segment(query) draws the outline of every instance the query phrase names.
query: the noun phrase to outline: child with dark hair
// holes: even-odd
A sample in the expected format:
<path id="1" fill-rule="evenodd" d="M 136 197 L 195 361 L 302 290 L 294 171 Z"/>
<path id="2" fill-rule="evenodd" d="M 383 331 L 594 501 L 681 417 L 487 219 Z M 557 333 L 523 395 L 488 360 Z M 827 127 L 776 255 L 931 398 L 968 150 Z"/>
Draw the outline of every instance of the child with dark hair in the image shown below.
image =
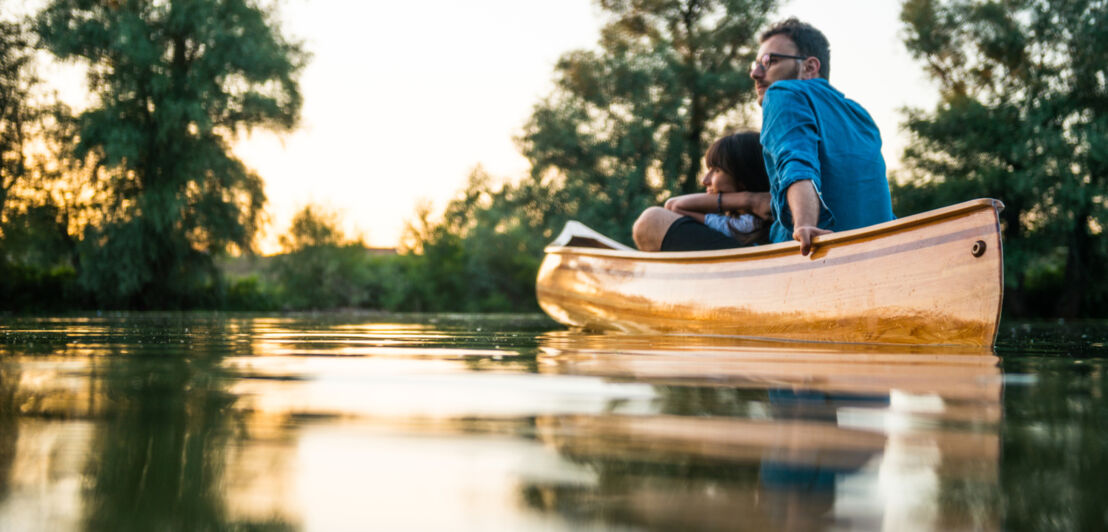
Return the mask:
<path id="1" fill-rule="evenodd" d="M 669 198 L 664 208 L 689 218 L 682 223 L 696 221 L 735 241 L 732 245 L 726 245 L 726 241 L 704 246 L 709 249 L 758 244 L 768 242 L 768 224 L 766 219 L 749 212 L 740 212 L 729 208 L 728 194 L 739 192 L 769 192 L 769 183 L 762 156 L 762 149 L 757 132 L 740 132 L 716 140 L 706 152 L 705 161 L 708 170 L 701 181 L 707 192 L 691 194 Z"/>

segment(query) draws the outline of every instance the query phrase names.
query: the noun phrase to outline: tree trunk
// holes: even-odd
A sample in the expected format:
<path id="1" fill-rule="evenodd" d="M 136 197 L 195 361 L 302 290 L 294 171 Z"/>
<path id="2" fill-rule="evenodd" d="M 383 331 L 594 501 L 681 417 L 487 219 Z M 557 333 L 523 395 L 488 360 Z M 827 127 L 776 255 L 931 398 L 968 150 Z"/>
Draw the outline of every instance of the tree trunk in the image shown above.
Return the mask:
<path id="1" fill-rule="evenodd" d="M 1065 286 L 1060 297 L 1056 303 L 1055 314 L 1060 317 L 1072 318 L 1080 314 L 1083 296 L 1087 289 L 1090 267 L 1086 263 L 1091 256 L 1091 242 L 1088 227 L 1090 216 L 1090 209 L 1086 206 L 1074 216 L 1068 241 L 1064 281 Z"/>
<path id="2" fill-rule="evenodd" d="M 704 104 L 700 95 L 694 92 L 691 96 L 690 122 L 687 143 L 687 150 L 688 164 L 681 188 L 684 194 L 696 192 L 699 188 L 700 160 L 705 149 L 702 145 L 702 139 L 706 121 Z"/>
<path id="3" fill-rule="evenodd" d="M 1023 317 L 1029 314 L 1027 299 L 1024 289 L 1024 273 L 1022 271 L 1014 273 L 1014 283 L 1005 282 L 1004 307 L 1014 316 Z M 1022 230 L 1020 219 L 1021 207 L 1018 202 L 1012 202 L 1007 204 L 1001 215 L 1004 222 L 1003 241 L 1011 243 L 1019 240 Z"/>

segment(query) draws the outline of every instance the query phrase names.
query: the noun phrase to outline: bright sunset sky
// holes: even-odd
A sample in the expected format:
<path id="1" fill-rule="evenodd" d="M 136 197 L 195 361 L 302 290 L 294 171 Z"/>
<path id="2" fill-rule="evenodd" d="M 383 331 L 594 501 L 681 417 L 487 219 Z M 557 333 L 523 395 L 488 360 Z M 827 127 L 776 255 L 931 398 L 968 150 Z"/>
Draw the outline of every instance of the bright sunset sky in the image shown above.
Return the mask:
<path id="1" fill-rule="evenodd" d="M 405 2 L 317 0 L 281 0 L 279 4 L 284 33 L 304 41 L 313 56 L 300 81 L 304 99 L 301 125 L 296 132 L 280 135 L 259 131 L 237 143 L 234 152 L 265 179 L 271 222 L 261 241 L 262 252 L 277 252 L 276 236 L 284 232 L 296 211 L 311 201 L 337 212 L 351 234 L 359 234 L 372 246 L 394 246 L 419 202 L 430 201 L 436 214 L 463 185 L 472 169 L 479 164 L 496 179 L 515 179 L 527 174 L 527 164 L 513 143 L 535 104 L 552 90 L 553 66 L 559 56 L 572 49 L 595 48 L 602 19 L 592 0 L 427 0 Z M 900 39 L 899 3 L 888 0 L 791 0 L 772 19 L 795 15 L 824 31 L 832 46 L 832 84 L 869 110 L 883 133 L 887 165 L 896 168 L 904 143 L 898 132 L 903 105 L 930 106 L 935 100 L 935 90 L 908 55 Z"/>

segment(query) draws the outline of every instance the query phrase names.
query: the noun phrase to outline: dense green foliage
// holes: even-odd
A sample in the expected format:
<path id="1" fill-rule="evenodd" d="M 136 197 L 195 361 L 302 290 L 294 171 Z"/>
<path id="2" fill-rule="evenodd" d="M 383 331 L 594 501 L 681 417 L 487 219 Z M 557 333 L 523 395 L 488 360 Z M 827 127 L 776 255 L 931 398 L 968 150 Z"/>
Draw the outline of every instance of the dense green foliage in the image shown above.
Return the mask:
<path id="1" fill-rule="evenodd" d="M 78 116 L 78 141 L 73 153 L 77 160 L 88 161 L 103 201 L 92 206 L 98 223 L 87 225 L 79 243 L 77 273 L 81 285 L 94 295 L 99 306 L 172 307 L 195 304 L 221 283 L 213 259 L 233 249 L 250 249 L 265 200 L 261 179 L 229 153 L 229 142 L 236 134 L 254 127 L 289 129 L 296 123 L 301 103 L 297 77 L 306 57 L 298 45 L 280 36 L 271 15 L 249 0 L 195 0 L 92 2 L 77 0 L 54 0 L 37 16 L 37 30 L 44 45 L 60 59 L 81 61 L 88 66 L 88 84 L 97 101 Z"/>
<path id="2" fill-rule="evenodd" d="M 57 167 L 65 159 L 56 153 L 42 153 L 57 148 L 59 142 L 64 142 L 65 124 L 58 119 L 66 113 L 62 106 L 43 98 L 41 81 L 34 74 L 34 52 L 31 33 L 25 21 L 0 21 L 0 308 L 14 309 L 55 310 L 80 306 L 84 303 L 84 295 L 75 285 L 75 273 L 72 262 L 74 241 L 69 237 L 67 208 L 73 201 L 54 201 L 52 186 L 58 179 Z M 53 169 L 48 165 L 44 155 L 53 162 Z"/>
<path id="3" fill-rule="evenodd" d="M 1108 306 L 1108 241 L 1102 236 L 1108 207 L 1108 3 L 1101 0 L 1049 1 L 1045 0 L 967 1 L 907 0 L 902 11 L 908 49 L 926 64 L 928 73 L 939 85 L 941 101 L 933 111 L 912 110 L 907 123 L 914 141 L 905 154 L 911 178 L 892 189 L 897 212 L 903 215 L 975 197 L 995 197 L 1007 204 L 1002 216 L 1006 266 L 1006 307 L 1017 315 L 1104 315 Z"/>
<path id="4" fill-rule="evenodd" d="M 602 30 L 598 49 L 567 52 L 555 65 L 555 91 L 536 106 L 518 142 L 531 164 L 530 186 L 539 188 L 536 227 L 546 239 L 568 218 L 574 218 L 608 235 L 629 243 L 631 223 L 647 207 L 658 204 L 671 194 L 696 191 L 703 153 L 714 138 L 746 124 L 746 104 L 753 101 L 752 84 L 747 71 L 756 48 L 756 35 L 776 3 L 772 0 L 599 0 L 608 20 Z"/>
<path id="5" fill-rule="evenodd" d="M 26 173 L 25 148 L 28 135 L 28 123 L 34 110 L 30 103 L 30 90 L 35 81 L 27 69 L 32 59 L 28 33 L 21 23 L 10 21 L 0 21 L 0 215 L 4 214 L 9 194 L 16 184 Z"/>

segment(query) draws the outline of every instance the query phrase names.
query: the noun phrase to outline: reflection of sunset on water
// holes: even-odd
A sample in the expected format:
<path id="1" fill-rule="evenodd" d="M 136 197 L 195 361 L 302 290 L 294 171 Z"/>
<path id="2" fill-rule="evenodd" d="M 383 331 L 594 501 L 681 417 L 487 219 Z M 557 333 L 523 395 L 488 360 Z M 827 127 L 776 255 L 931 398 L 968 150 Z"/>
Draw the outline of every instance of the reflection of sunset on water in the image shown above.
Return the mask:
<path id="1" fill-rule="evenodd" d="M 123 521 L 149 528 L 261 527 L 327 530 L 346 527 L 393 529 L 733 529 L 737 523 L 751 529 L 1005 529 L 1004 498 L 1026 484 L 1010 484 L 1003 473 L 1030 466 L 1005 460 L 1038 440 L 1002 438 L 1011 410 L 1024 417 L 1033 403 L 1005 404 L 1051 376 L 1004 375 L 1004 361 L 990 350 L 864 347 L 753 341 L 732 338 L 552 332 L 548 321 L 450 317 L 381 323 L 356 316 L 262 318 L 173 315 L 138 315 L 94 318 L 10 321 L 3 326 L 0 365 L 0 522 L 4 529 L 107 529 Z"/>

